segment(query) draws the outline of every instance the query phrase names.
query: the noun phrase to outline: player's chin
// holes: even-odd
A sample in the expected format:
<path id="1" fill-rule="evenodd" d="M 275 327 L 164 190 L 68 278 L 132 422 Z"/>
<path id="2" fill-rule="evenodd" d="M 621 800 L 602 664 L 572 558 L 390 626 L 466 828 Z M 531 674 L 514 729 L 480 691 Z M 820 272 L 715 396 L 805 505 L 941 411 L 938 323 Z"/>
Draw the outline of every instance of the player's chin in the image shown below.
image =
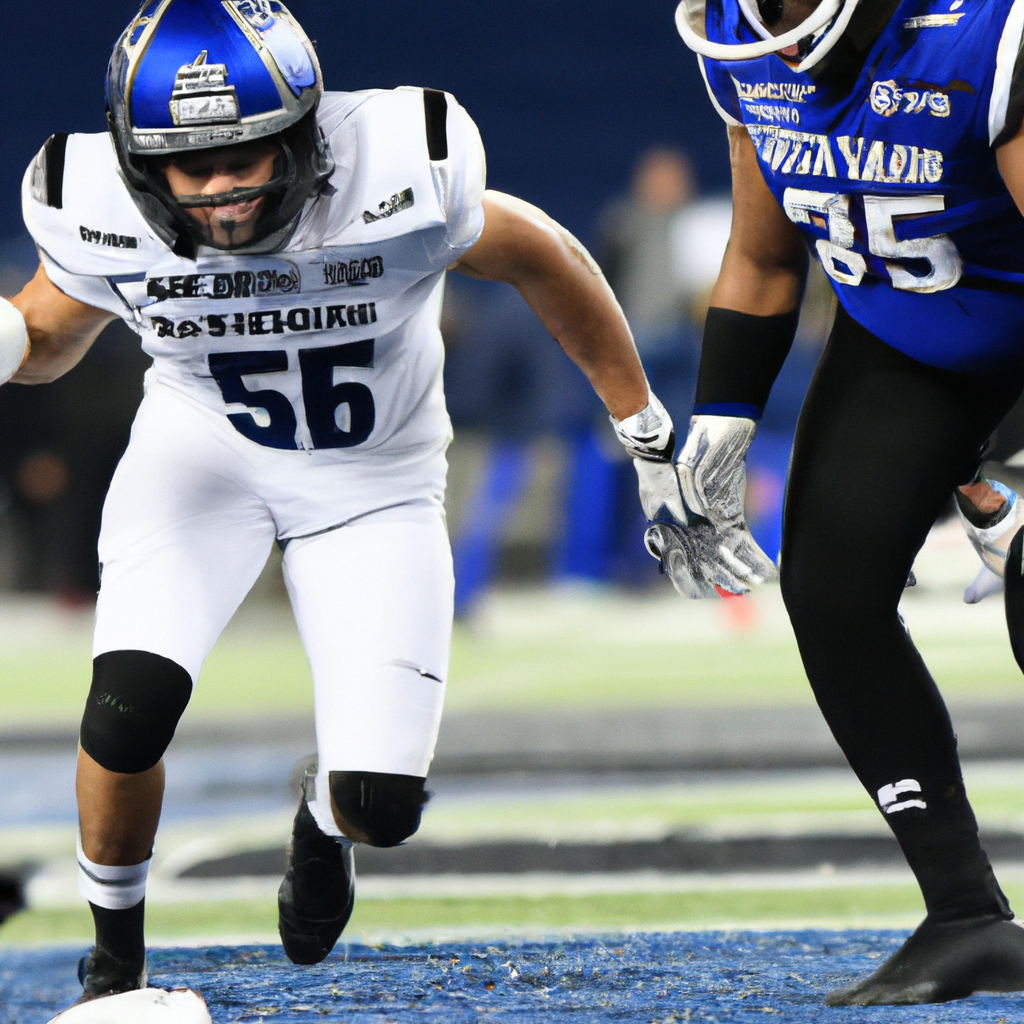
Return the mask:
<path id="1" fill-rule="evenodd" d="M 262 200 L 248 203 L 216 208 L 204 227 L 207 240 L 214 245 L 222 247 L 235 247 L 247 244 L 253 239 L 260 217 Z"/>

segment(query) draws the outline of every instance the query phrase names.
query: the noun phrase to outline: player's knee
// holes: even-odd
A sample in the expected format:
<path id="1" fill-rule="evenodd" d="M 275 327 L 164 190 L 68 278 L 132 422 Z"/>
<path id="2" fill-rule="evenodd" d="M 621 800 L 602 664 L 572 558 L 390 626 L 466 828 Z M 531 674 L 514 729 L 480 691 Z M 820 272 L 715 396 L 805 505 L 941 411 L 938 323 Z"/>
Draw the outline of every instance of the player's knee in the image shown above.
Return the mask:
<path id="1" fill-rule="evenodd" d="M 82 749 L 102 767 L 113 772 L 132 774 L 147 771 L 159 762 L 172 738 L 179 720 L 189 701 L 192 690 L 191 678 L 186 670 L 169 659 L 147 652 L 137 651 L 112 651 L 100 655 L 94 660 L 92 684 L 82 721 L 80 738 Z"/>
<path id="2" fill-rule="evenodd" d="M 347 836 L 355 841 L 378 847 L 390 847 L 398 845 L 415 833 L 419 826 L 423 807 L 430 798 L 424 787 L 426 778 L 388 773 L 331 771 L 329 775 L 332 800 L 338 825 Z"/>
<path id="3" fill-rule="evenodd" d="M 845 578 L 837 579 L 832 566 L 818 565 L 806 558 L 793 557 L 788 565 L 784 556 L 780 566 L 780 587 L 785 605 L 794 630 L 819 630 L 827 622 L 844 621 L 851 616 L 854 620 L 876 603 L 870 600 L 859 606 L 849 600 L 855 584 Z"/>

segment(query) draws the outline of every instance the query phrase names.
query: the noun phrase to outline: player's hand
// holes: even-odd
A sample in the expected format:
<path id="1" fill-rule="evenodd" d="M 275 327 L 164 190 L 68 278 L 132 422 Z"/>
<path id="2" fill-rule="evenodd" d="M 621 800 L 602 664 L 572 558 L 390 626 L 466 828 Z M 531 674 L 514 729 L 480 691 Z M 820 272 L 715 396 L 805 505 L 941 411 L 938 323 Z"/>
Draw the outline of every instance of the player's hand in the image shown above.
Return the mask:
<path id="1" fill-rule="evenodd" d="M 956 490 L 955 495 L 958 513 L 967 536 L 983 563 L 982 571 L 964 592 L 965 603 L 976 603 L 1000 588 L 998 581 L 1004 577 L 1007 550 L 1011 540 L 1024 519 L 1024 503 L 1010 487 L 996 480 L 979 480 Z M 1000 497 L 1004 500 L 997 505 Z"/>
<path id="2" fill-rule="evenodd" d="M 694 416 L 676 468 L 688 520 L 673 524 L 654 522 L 647 530 L 646 540 L 649 551 L 658 558 L 679 592 L 688 597 L 710 597 L 719 590 L 740 595 L 761 583 L 777 579 L 779 570 L 759 547 L 746 526 L 744 511 L 746 454 L 756 429 L 753 419 L 721 416 Z"/>
<path id="3" fill-rule="evenodd" d="M 651 393 L 648 406 L 639 413 L 620 421 L 611 418 L 618 438 L 633 458 L 638 477 L 641 507 L 648 522 L 645 541 L 651 554 L 660 561 L 662 570 L 670 575 L 677 590 L 693 598 L 716 596 L 713 587 L 707 580 L 714 570 L 712 565 L 715 531 L 707 520 L 693 515 L 686 505 L 673 459 L 675 439 L 671 418 L 658 399 Z"/>
<path id="4" fill-rule="evenodd" d="M 0 384 L 5 383 L 18 371 L 28 354 L 28 336 L 24 317 L 18 309 L 5 299 L 0 298 Z"/>

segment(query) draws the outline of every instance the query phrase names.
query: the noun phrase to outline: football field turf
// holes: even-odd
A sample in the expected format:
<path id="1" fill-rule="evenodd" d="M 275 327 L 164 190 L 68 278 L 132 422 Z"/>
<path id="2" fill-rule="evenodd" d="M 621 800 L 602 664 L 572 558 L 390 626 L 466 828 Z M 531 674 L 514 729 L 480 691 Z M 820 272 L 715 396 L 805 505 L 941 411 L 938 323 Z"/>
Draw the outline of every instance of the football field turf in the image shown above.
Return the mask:
<path id="1" fill-rule="evenodd" d="M 289 967 L 272 944 L 276 927 L 274 880 L 264 879 L 254 895 L 211 880 L 203 897 L 161 897 L 156 883 L 147 910 L 150 938 L 171 948 L 153 955 L 154 984 L 190 983 L 208 992 L 216 1021 L 407 1021 L 429 1014 L 458 1020 L 538 1020 L 573 1014 L 573 1021 L 817 1020 L 822 1014 L 872 1022 L 1024 1020 L 1024 1000 L 983 997 L 939 1009 L 826 1011 L 823 992 L 872 968 L 923 915 L 920 898 L 906 871 L 860 877 L 824 868 L 788 876 L 621 880 L 594 885 L 509 879 L 490 889 L 479 880 L 425 880 L 417 892 L 366 878 L 347 934 L 349 957 L 306 972 Z M 668 593 L 632 597 L 577 589 L 497 595 L 472 621 L 457 625 L 447 707 L 452 712 L 581 711 L 704 707 L 771 708 L 813 705 L 775 587 L 747 603 L 685 602 Z M 496 805 L 441 785 L 418 838 L 428 842 L 524 837 L 541 842 L 630 839 L 695 828 L 710 836 L 795 833 L 831 828 L 860 834 L 882 826 L 855 779 L 826 773 L 749 773 L 739 781 L 721 777 L 687 786 L 640 777 L 615 787 L 510 794 Z M 943 578 L 917 566 L 921 587 L 904 602 L 909 625 L 950 702 L 1009 706 L 1024 694 L 1005 636 L 999 597 L 967 609 L 957 591 L 973 572 L 971 559 L 960 558 Z M 75 723 L 87 687 L 90 616 L 22 605 L 0 617 L 1 712 L 7 729 L 42 732 Z M 228 630 L 204 669 L 189 719 L 228 722 L 239 708 L 267 720 L 311 710 L 310 676 L 286 605 L 247 609 Z M 0 928 L 0 1024 L 41 1022 L 75 996 L 74 964 L 90 938 L 90 923 L 67 870 L 59 898 L 39 901 Z M 984 828 L 1018 831 L 1024 818 L 1024 786 L 1018 765 L 974 765 L 967 779 Z M 157 853 L 173 852 L 175 829 L 205 833 L 265 831 L 283 846 L 291 811 L 284 805 L 262 822 L 230 823 L 219 817 L 165 823 Z M 35 828 L 39 849 L 73 869 L 74 825 L 62 820 L 0 831 L 0 851 L 13 863 L 22 838 Z M 1024 907 L 1024 868 L 1001 873 L 1011 902 Z"/>
<path id="2" fill-rule="evenodd" d="M 768 933 L 710 933 L 619 935 L 540 941 L 456 942 L 406 946 L 349 944 L 319 966 L 299 969 L 287 963 L 279 949 L 263 946 L 157 950 L 150 955 L 150 982 L 158 987 L 191 987 L 205 993 L 214 1022 L 331 1022 L 335 1024 L 404 1024 L 415 1021 L 481 1022 L 491 1020 L 521 1024 L 563 1020 L 577 1024 L 628 1020 L 632 1024 L 673 1024 L 685 1021 L 726 1021 L 744 1024 L 777 1018 L 790 1024 L 818 1024 L 822 1019 L 855 1020 L 860 1024 L 1002 1024 L 1019 1020 L 1024 1001 L 1018 996 L 981 995 L 945 1006 L 826 1009 L 822 1004 L 827 991 L 872 971 L 903 939 L 902 933 L 799 931 Z M 74 969 L 82 948 L 0 952 L 0 1023 L 42 1024 L 77 996 Z"/>
<path id="3" fill-rule="evenodd" d="M 776 586 L 741 602 L 688 602 L 665 590 L 637 595 L 570 589 L 501 594 L 485 604 L 476 618 L 456 625 L 446 704 L 447 711 L 567 708 L 603 709 L 648 707 L 814 705 Z M 1 726 L 73 723 L 79 718 L 90 675 L 91 615 L 29 602 L 0 607 Z M 284 711 L 292 714 L 313 709 L 309 668 L 285 602 L 245 607 L 208 657 L 186 719 Z M 949 701 L 1021 700 L 1024 685 L 1006 639 L 1000 594 L 972 608 L 960 603 L 958 586 L 973 573 L 970 560 L 958 558 L 956 584 L 909 592 L 902 608 L 916 641 Z"/>

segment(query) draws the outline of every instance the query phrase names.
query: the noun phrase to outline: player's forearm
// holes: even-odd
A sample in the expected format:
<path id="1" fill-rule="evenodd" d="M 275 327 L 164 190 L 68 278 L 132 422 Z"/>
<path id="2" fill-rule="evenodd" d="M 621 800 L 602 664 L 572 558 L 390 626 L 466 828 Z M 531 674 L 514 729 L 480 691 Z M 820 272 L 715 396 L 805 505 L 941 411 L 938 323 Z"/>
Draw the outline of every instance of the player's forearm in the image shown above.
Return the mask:
<path id="1" fill-rule="evenodd" d="M 648 384 L 628 326 L 617 301 L 603 277 L 568 263 L 563 255 L 561 263 L 540 279 L 523 282 L 520 292 L 568 356 L 581 370 L 613 416 L 621 420 L 643 409 L 648 403 Z"/>
<path id="2" fill-rule="evenodd" d="M 711 299 L 711 306 L 759 316 L 771 316 L 789 312 L 799 307 L 807 272 L 808 258 L 806 246 L 798 230 L 785 214 L 764 181 L 757 154 L 747 132 L 740 128 L 730 128 L 730 153 L 733 183 L 733 216 L 729 243 Z"/>
<path id="3" fill-rule="evenodd" d="M 29 334 L 30 345 L 29 354 L 19 370 L 10 378 L 11 382 L 30 385 L 50 383 L 65 374 L 81 361 L 96 335 L 81 340 L 79 344 L 72 346 L 68 344 L 66 338 L 59 338 L 30 329 Z"/>
<path id="4" fill-rule="evenodd" d="M 65 295 L 51 283 L 41 265 L 35 276 L 10 302 L 21 311 L 27 326 L 30 346 L 28 357 L 11 380 L 23 384 L 39 384 L 52 382 L 74 367 L 81 360 L 104 327 L 114 319 L 112 315 L 79 302 Z"/>

